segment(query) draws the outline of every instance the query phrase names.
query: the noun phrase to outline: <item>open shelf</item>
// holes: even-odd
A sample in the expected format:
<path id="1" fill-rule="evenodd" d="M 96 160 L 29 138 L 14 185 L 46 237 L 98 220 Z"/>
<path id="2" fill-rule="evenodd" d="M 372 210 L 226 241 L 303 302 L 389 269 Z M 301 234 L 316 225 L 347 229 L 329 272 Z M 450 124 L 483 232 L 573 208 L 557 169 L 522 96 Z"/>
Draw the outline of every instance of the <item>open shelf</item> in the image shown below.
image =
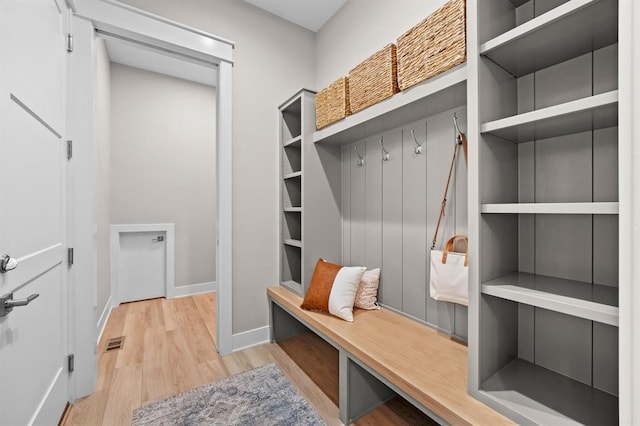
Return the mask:
<path id="1" fill-rule="evenodd" d="M 294 247 L 302 248 L 302 241 L 298 240 L 290 239 L 286 239 L 283 241 L 285 245 L 286 245 Z"/>
<path id="2" fill-rule="evenodd" d="M 302 208 L 300 207 L 285 207 L 284 210 L 284 212 L 289 213 L 300 213 L 302 212 Z"/>
<path id="3" fill-rule="evenodd" d="M 346 144 L 373 134 L 381 132 L 426 117 L 466 104 L 466 83 L 467 73 L 466 64 L 462 64 L 450 70 L 363 110 L 327 127 L 313 133 L 313 142 L 341 145 Z"/>
<path id="4" fill-rule="evenodd" d="M 302 172 L 300 171 L 295 172 L 289 173 L 283 176 L 283 179 L 288 180 L 286 179 L 291 179 L 298 178 L 302 176 Z"/>
<path id="5" fill-rule="evenodd" d="M 530 141 L 536 139 L 543 139 L 597 129 L 616 126 L 618 122 L 617 114 L 618 110 L 618 90 L 612 91 L 565 103 L 489 122 L 481 125 L 481 132 L 491 134 L 517 143 Z"/>
<path id="6" fill-rule="evenodd" d="M 293 280 L 289 280 L 285 281 L 282 281 L 281 284 L 282 286 L 294 291 L 294 292 L 298 293 L 301 291 L 302 287 L 301 283 L 298 282 Z"/>
<path id="7" fill-rule="evenodd" d="M 615 202 L 589 202 L 585 203 L 516 203 L 494 204 L 483 204 L 481 207 L 481 213 L 494 214 L 499 214 L 503 213 L 508 214 L 618 214 L 619 210 L 619 203 Z"/>
<path id="8" fill-rule="evenodd" d="M 519 272 L 515 272 L 482 284 L 482 293 L 508 300 L 542 308 L 614 326 L 618 326 L 618 289 L 614 287 Z"/>
<path id="9" fill-rule="evenodd" d="M 481 45 L 480 54 L 487 57 L 513 75 L 519 77 L 612 44 L 617 42 L 618 29 L 617 0 L 571 0 Z"/>
<path id="10" fill-rule="evenodd" d="M 302 137 L 300 136 L 302 135 L 298 135 L 298 136 L 293 138 L 289 140 L 284 142 L 283 145 L 285 147 L 300 147 Z"/>
<path id="11" fill-rule="evenodd" d="M 535 423 L 547 425 L 576 422 L 588 425 L 618 425 L 618 398 L 612 395 L 547 369 L 520 359 L 515 359 L 481 385 L 481 394 L 513 410 Z"/>

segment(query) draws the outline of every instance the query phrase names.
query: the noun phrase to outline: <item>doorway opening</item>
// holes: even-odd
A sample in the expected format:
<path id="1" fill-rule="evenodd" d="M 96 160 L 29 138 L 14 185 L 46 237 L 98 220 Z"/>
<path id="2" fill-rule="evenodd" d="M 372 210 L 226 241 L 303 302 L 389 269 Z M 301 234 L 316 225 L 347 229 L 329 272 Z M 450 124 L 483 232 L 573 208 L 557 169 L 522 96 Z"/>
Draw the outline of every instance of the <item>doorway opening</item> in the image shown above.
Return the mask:
<path id="1" fill-rule="evenodd" d="M 68 56 L 72 77 L 69 84 L 68 99 L 71 137 L 77 141 L 73 146 L 73 160 L 69 162 L 68 182 L 69 206 L 68 237 L 78 255 L 76 264 L 69 269 L 68 278 L 70 291 L 69 302 L 71 309 L 69 320 L 71 340 L 69 350 L 77 361 L 71 380 L 69 400 L 92 394 L 96 384 L 97 368 L 95 348 L 98 336 L 97 323 L 102 313 L 97 306 L 97 213 L 96 191 L 99 125 L 97 125 L 96 106 L 98 96 L 96 84 L 96 54 L 98 38 L 111 37 L 133 45 L 146 53 L 161 53 L 155 57 L 170 58 L 183 69 L 196 64 L 208 70 L 210 78 L 215 81 L 215 124 L 216 128 L 215 161 L 216 178 L 215 183 L 216 202 L 215 257 L 209 262 L 215 264 L 215 281 L 218 288 L 214 312 L 216 332 L 216 348 L 221 355 L 232 352 L 232 172 L 232 102 L 233 42 L 128 6 L 114 0 L 85 0 L 72 3 L 73 15 L 71 19 L 73 53 Z M 156 64 L 156 60 L 145 59 L 141 62 Z"/>
<path id="2" fill-rule="evenodd" d="M 99 333 L 103 328 L 110 309 L 124 302 L 154 298 L 160 296 L 168 298 L 216 291 L 217 257 L 217 236 L 216 103 L 217 67 L 208 63 L 200 62 L 98 30 L 95 42 L 96 64 L 96 137 L 97 311 L 100 316 Z M 113 255 L 131 249 L 119 234 L 113 239 L 113 230 L 129 226 L 154 228 L 159 224 L 169 225 L 173 230 L 171 239 L 147 238 L 142 233 L 135 245 L 135 260 L 122 263 L 123 256 Z M 161 254 L 172 252 L 175 261 L 165 274 L 154 270 L 153 264 L 143 265 L 148 260 L 158 260 L 161 269 L 170 263 L 170 258 L 156 259 Z M 136 278 L 123 283 L 124 277 Z M 166 281 L 156 283 L 161 277 Z"/>

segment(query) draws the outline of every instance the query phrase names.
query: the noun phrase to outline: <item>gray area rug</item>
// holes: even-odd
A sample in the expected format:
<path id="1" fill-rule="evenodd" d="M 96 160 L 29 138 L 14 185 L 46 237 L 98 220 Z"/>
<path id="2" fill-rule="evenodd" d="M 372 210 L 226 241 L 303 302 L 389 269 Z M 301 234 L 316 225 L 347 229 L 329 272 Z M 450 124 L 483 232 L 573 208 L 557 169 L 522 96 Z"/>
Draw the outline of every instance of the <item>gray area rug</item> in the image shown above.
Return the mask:
<path id="1" fill-rule="evenodd" d="M 276 364 L 270 364 L 205 385 L 141 407 L 133 411 L 132 426 L 161 425 L 325 425 L 325 423 L 309 403 L 289 381 Z"/>

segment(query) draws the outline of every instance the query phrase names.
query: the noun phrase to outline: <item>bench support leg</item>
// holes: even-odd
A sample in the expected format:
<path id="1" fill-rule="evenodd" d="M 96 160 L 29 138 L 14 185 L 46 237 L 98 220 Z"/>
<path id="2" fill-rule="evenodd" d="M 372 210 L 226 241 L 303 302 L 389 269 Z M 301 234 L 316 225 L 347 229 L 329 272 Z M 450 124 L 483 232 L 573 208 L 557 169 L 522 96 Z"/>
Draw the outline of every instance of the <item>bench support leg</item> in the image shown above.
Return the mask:
<path id="1" fill-rule="evenodd" d="M 395 392 L 352 360 L 351 360 L 345 350 L 340 350 L 339 355 L 339 416 L 343 424 L 347 425 L 395 396 Z"/>

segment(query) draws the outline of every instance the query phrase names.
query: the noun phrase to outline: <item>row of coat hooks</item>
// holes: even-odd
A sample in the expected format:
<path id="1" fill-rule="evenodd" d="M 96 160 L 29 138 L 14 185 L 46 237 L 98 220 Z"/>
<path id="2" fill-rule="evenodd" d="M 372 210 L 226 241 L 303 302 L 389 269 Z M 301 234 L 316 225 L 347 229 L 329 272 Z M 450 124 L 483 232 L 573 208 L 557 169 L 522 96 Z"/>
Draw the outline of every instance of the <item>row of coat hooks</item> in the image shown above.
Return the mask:
<path id="1" fill-rule="evenodd" d="M 422 153 L 425 146 L 419 142 L 416 137 L 414 129 L 410 129 L 414 144 L 415 144 L 412 148 L 415 154 L 418 155 Z M 463 134 L 458 125 L 456 112 L 453 115 L 454 128 L 456 133 L 455 139 L 455 143 L 459 144 Z M 381 157 L 382 161 L 388 161 L 390 158 L 390 153 L 385 149 L 383 141 L 383 136 L 380 136 L 379 142 L 381 149 Z M 356 165 L 361 168 L 364 164 L 366 158 L 359 153 L 357 145 L 353 147 L 358 157 L 356 161 Z"/>

